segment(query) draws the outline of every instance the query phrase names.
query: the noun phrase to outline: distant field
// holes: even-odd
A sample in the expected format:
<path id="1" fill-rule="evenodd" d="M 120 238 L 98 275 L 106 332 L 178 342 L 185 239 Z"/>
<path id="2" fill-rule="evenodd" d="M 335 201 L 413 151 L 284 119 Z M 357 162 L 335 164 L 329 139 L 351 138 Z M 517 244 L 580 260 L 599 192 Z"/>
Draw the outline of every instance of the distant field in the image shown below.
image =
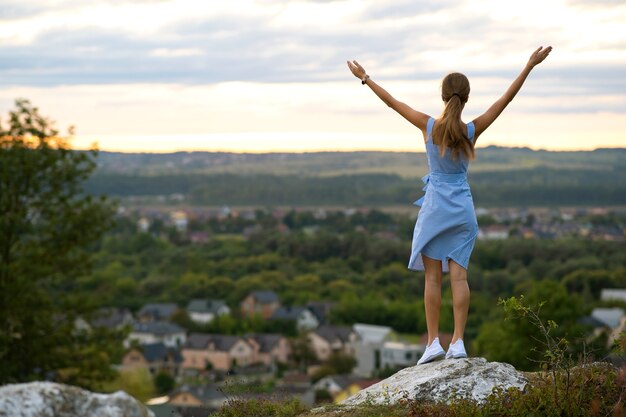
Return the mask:
<path id="1" fill-rule="evenodd" d="M 104 152 L 99 157 L 99 168 L 87 184 L 88 192 L 136 199 L 140 197 L 147 203 L 153 203 L 157 198 L 171 203 L 182 202 L 196 206 L 290 206 L 395 207 L 408 206 L 423 194 L 421 178 L 428 170 L 425 154 L 382 152 L 330 152 L 299 154 L 242 154 L 201 152 L 166 154 L 125 154 Z M 607 149 L 579 152 L 553 152 L 514 148 L 487 147 L 479 149 L 477 159 L 470 164 L 468 176 L 475 204 L 483 207 L 540 206 L 617 206 L 626 204 L 626 149 Z"/>
<path id="2" fill-rule="evenodd" d="M 148 176 L 187 174 L 231 174 L 252 175 L 257 174 L 280 175 L 331 176 L 361 174 L 393 174 L 404 178 L 419 177 L 427 172 L 426 153 L 396 152 L 333 152 L 295 153 L 243 154 L 228 153 L 184 152 L 168 154 L 133 154 L 101 152 L 99 156 L 99 172 Z M 501 171 L 542 167 L 559 169 L 610 170 L 619 167 L 626 168 L 626 148 L 602 149 L 593 151 L 565 152 L 534 151 L 527 148 L 506 148 L 491 146 L 477 149 L 477 157 L 470 165 L 470 172 Z"/>

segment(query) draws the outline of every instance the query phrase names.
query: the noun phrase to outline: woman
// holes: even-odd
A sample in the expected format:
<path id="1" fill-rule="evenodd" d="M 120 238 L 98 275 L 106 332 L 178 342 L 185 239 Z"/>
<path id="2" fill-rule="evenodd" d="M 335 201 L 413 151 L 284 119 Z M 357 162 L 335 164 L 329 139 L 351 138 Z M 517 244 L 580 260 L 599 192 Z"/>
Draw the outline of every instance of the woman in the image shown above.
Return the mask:
<path id="1" fill-rule="evenodd" d="M 550 46 L 546 48 L 540 47 L 534 51 L 523 70 L 503 95 L 486 112 L 467 124 L 462 122 L 461 114 L 470 92 L 469 82 L 462 73 L 450 73 L 442 80 L 442 98 L 446 106 L 438 120 L 416 110 L 394 98 L 367 75 L 363 67 L 355 61 L 347 61 L 351 72 L 365 84 L 385 103 L 422 131 L 424 137 L 429 168 L 429 174 L 423 177 L 425 195 L 413 204 L 421 206 L 416 223 L 413 238 L 409 269 L 425 272 L 425 291 L 424 296 L 428 338 L 428 344 L 418 364 L 430 362 L 434 360 L 467 357 L 463 337 L 468 314 L 470 294 L 467 279 L 467 271 L 469 260 L 478 232 L 472 197 L 467 179 L 468 162 L 475 157 L 475 144 L 478 137 L 492 124 L 518 92 L 533 68 L 544 60 L 552 50 Z M 438 332 L 442 275 L 445 271 L 450 273 L 454 314 L 454 333 L 447 353 L 439 343 Z"/>

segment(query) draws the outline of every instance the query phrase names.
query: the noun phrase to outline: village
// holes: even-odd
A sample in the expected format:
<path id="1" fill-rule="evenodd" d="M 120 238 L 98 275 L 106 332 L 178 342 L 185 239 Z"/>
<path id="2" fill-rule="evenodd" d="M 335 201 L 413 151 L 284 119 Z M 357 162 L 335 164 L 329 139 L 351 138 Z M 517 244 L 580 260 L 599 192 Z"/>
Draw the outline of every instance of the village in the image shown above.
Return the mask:
<path id="1" fill-rule="evenodd" d="M 302 306 L 284 306 L 275 291 L 264 290 L 251 292 L 236 306 L 228 306 L 224 301 L 192 299 L 182 308 L 173 303 L 147 303 L 135 315 L 127 309 L 103 308 L 88 326 L 127 329 L 127 336 L 123 343 L 125 350 L 122 362 L 115 366 L 119 372 L 147 371 L 153 377 L 169 375 L 173 385 L 171 391 L 146 402 L 156 415 L 192 415 L 199 412 L 215 411 L 230 399 L 260 397 L 296 398 L 308 406 L 329 402 L 337 403 L 400 369 L 415 365 L 426 347 L 427 334 L 409 338 L 396 332 L 393 327 L 359 323 L 348 326 L 328 323 L 329 313 L 333 306 L 332 302 L 310 302 Z M 268 320 L 291 321 L 298 330 L 298 337 L 291 337 L 278 333 L 254 333 L 239 335 L 191 332 L 170 320 L 177 314 L 186 314 L 193 323 L 204 325 L 227 315 Z M 580 321 L 591 329 L 590 338 L 606 331 L 610 345 L 626 327 L 626 313 L 621 307 L 598 307 Z M 603 289 L 601 299 L 606 302 L 626 303 L 626 289 Z M 349 372 L 334 373 L 331 363 L 347 359 Z M 443 346 L 450 342 L 453 334 L 439 333 Z"/>
<path id="2" fill-rule="evenodd" d="M 626 230 L 616 218 L 626 216 L 626 208 L 622 207 L 542 207 L 530 208 L 514 207 L 492 208 L 476 207 L 479 229 L 478 240 L 494 240 L 511 238 L 530 239 L 550 239 L 571 238 L 623 242 L 626 235 Z M 135 220 L 140 231 L 149 232 L 157 221 L 174 227 L 180 232 L 185 234 L 191 243 L 200 244 L 205 243 L 219 230 L 209 230 L 200 226 L 211 220 L 218 223 L 233 222 L 243 226 L 236 231 L 246 238 L 262 228 L 256 221 L 260 215 L 268 215 L 277 220 L 277 227 L 284 233 L 289 233 L 290 227 L 283 219 L 290 213 L 310 212 L 315 220 L 322 222 L 336 212 L 348 217 L 358 214 L 363 215 L 378 210 L 369 208 L 321 208 L 317 207 L 281 208 L 237 208 L 226 206 L 216 208 L 192 207 L 183 209 L 166 206 L 156 207 L 138 205 L 120 208 L 120 215 L 129 217 Z M 393 230 L 388 230 L 379 234 L 380 238 L 393 240 L 400 238 Z M 163 198 L 163 202 L 184 202 L 184 197 L 180 195 L 176 197 Z M 414 220 L 415 212 L 407 213 L 390 208 L 389 213 L 399 213 Z M 312 223 L 303 229 L 308 233 L 315 233 L 320 227 Z"/>

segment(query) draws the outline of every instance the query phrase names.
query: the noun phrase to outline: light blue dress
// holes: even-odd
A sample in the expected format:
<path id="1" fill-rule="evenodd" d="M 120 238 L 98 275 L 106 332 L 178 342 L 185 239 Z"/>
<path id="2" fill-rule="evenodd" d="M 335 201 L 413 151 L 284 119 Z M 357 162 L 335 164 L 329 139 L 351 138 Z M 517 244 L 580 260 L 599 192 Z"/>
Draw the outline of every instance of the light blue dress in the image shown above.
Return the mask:
<path id="1" fill-rule="evenodd" d="M 414 230 L 410 260 L 408 266 L 410 270 L 424 271 L 422 254 L 434 259 L 442 260 L 442 272 L 449 272 L 448 262 L 450 258 L 467 269 L 478 233 L 478 226 L 471 192 L 467 179 L 469 161 L 461 153 L 454 162 L 450 148 L 446 149 L 444 157 L 440 156 L 439 146 L 433 143 L 432 132 L 435 119 L 431 117 L 427 124 L 426 154 L 430 173 L 423 177 L 425 195 L 413 203 L 420 207 Z M 468 139 L 474 142 L 475 126 L 471 122 L 467 124 Z"/>

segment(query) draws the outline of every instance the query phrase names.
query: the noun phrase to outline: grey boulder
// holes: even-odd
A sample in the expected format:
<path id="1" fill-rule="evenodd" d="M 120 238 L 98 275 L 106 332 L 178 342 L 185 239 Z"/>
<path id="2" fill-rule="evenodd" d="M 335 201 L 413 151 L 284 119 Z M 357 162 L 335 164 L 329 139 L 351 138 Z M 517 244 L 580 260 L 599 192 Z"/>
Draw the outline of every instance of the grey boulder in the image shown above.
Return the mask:
<path id="1" fill-rule="evenodd" d="M 0 416 L 15 417 L 154 417 L 154 414 L 133 397 L 121 390 L 111 394 L 104 394 L 94 393 L 77 387 L 51 382 L 32 382 L 26 383 L 5 385 L 0 387 Z"/>
<path id="2" fill-rule="evenodd" d="M 405 398 L 421 401 L 449 403 L 454 396 L 472 399 L 480 403 L 484 401 L 491 393 L 494 387 L 499 387 L 505 390 L 512 387 L 522 390 L 528 382 L 524 375 L 509 364 L 496 362 L 489 362 L 483 358 L 464 358 L 443 360 L 405 368 L 390 377 L 367 388 L 344 400 L 341 404 L 349 406 L 369 402 L 373 404 L 394 404 Z"/>

